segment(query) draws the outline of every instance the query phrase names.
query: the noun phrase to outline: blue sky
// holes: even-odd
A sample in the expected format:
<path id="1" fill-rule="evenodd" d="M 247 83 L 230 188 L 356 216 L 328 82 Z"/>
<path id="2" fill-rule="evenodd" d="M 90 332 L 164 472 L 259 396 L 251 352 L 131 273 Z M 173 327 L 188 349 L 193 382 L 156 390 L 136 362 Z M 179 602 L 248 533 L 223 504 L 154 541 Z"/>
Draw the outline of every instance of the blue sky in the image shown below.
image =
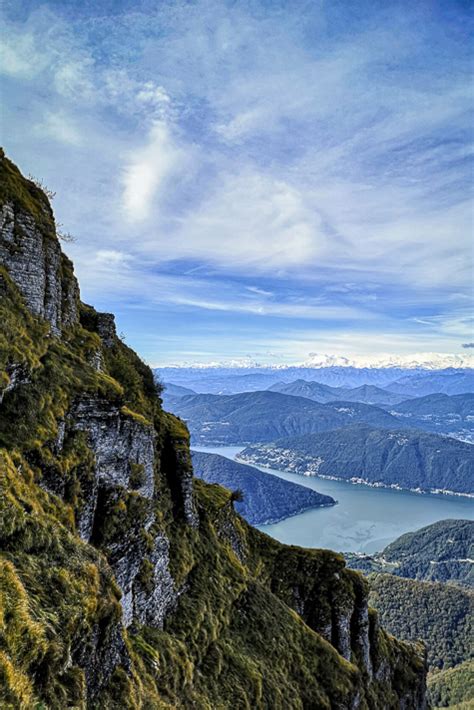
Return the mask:
<path id="1" fill-rule="evenodd" d="M 468 2 L 349 2 L 238 2 L 205 1 L 187 2 L 33 2 L 5 2 L 1 53 L 2 143 L 22 170 L 42 179 L 57 194 L 54 203 L 57 219 L 77 240 L 65 248 L 74 260 L 84 300 L 117 315 L 118 329 L 151 365 L 248 359 L 279 363 L 305 361 L 312 351 L 371 359 L 383 353 L 470 353 L 461 344 L 472 341 L 472 87 L 470 41 L 472 29 Z"/>

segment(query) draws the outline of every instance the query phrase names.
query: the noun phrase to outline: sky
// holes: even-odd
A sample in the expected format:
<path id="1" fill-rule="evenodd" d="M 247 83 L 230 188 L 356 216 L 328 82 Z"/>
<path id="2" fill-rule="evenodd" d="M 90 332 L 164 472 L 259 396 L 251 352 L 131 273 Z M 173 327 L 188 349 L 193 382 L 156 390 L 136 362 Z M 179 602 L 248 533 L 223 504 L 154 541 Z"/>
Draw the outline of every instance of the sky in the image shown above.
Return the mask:
<path id="1" fill-rule="evenodd" d="M 402 2 L 381 0 L 245 1 L 58 0 L 48 3 L 4 0 L 0 55 L 2 143 L 13 162 L 56 192 L 53 204 L 58 224 L 76 239 L 64 248 L 74 261 L 83 300 L 116 315 L 119 333 L 152 365 L 217 362 L 296 363 L 317 352 L 369 360 L 384 354 L 440 353 L 473 354 L 472 187 L 473 98 L 470 2 L 423 0 Z"/>

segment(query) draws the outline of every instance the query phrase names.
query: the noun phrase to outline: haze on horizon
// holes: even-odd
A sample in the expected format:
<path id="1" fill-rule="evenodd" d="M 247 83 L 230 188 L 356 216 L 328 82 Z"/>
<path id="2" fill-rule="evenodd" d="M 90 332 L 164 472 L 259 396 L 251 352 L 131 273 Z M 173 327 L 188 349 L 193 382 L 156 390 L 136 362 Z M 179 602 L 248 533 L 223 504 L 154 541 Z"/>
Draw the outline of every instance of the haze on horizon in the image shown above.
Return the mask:
<path id="1" fill-rule="evenodd" d="M 57 193 L 54 204 L 57 219 L 77 240 L 65 248 L 74 261 L 84 300 L 117 314 L 118 330 L 152 364 L 222 361 L 277 363 L 305 362 L 315 352 L 369 361 L 390 355 L 411 358 L 413 353 L 450 353 L 472 358 L 472 99 L 470 3 L 450 2 L 258 2 L 206 0 L 169 2 L 113 0 L 79 3 L 69 0 L 6 2 L 1 52 L 2 142 L 10 158 Z"/>

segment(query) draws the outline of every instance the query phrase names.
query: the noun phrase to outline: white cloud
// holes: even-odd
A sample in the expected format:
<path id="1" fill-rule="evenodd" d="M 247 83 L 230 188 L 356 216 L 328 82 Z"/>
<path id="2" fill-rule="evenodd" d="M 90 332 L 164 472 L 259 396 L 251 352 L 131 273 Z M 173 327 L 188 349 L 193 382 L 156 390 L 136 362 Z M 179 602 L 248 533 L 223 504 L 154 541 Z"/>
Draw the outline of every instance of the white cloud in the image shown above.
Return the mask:
<path id="1" fill-rule="evenodd" d="M 168 126 L 162 121 L 156 121 L 149 132 L 146 145 L 130 154 L 127 162 L 123 170 L 123 206 L 128 220 L 140 221 L 144 220 L 149 216 L 153 206 L 158 201 L 160 189 L 164 187 L 166 182 L 183 162 L 184 157 L 182 152 L 173 140 Z"/>
<path id="2" fill-rule="evenodd" d="M 74 24 L 45 6 L 7 28 L 0 60 L 7 76 L 4 127 L 13 159 L 56 189 L 58 217 L 79 239 L 71 247 L 86 291 L 104 298 L 138 298 L 158 309 L 162 303 L 188 309 L 260 316 L 326 320 L 364 319 L 369 329 L 378 316 L 379 331 L 400 325 L 400 331 L 389 336 L 388 348 L 401 348 L 437 350 L 436 338 L 449 349 L 468 326 L 449 304 L 469 299 L 471 219 L 466 198 L 466 109 L 472 101 L 453 45 L 452 61 L 431 66 L 432 48 L 424 34 L 396 8 L 371 15 L 370 29 L 332 36 L 324 31 L 328 4 L 306 2 L 304 9 L 211 0 L 158 4 L 152 13 L 140 7 L 110 16 L 78 12 Z M 361 328 L 354 339 L 349 331 L 341 334 L 340 350 L 358 347 L 368 333 Z M 299 343 L 301 332 L 284 333 L 301 355 L 320 345 Z M 178 259 L 183 259 L 181 277 L 156 274 L 163 266 L 176 274 Z M 318 331 L 330 353 L 331 334 Z M 364 347 L 376 347 L 378 335 L 365 340 Z M 294 348 L 279 338 L 278 349 Z M 430 312 L 415 323 L 411 315 Z M 440 38 L 439 53 L 449 53 Z M 257 280 L 265 274 L 265 288 Z"/>
<path id="3" fill-rule="evenodd" d="M 45 68 L 47 64 L 47 59 L 44 53 L 39 52 L 35 44 L 34 38 L 29 34 L 24 35 L 11 29 L 8 33 L 4 29 L 0 44 L 0 72 L 5 75 L 12 77 L 25 78 L 29 79 L 33 77 Z"/>
<path id="4" fill-rule="evenodd" d="M 79 146 L 83 141 L 82 131 L 78 127 L 73 119 L 64 112 L 61 111 L 56 113 L 50 112 L 45 113 L 43 122 L 37 125 L 36 130 L 39 134 L 48 136 L 60 142 L 73 146 Z"/>
<path id="5" fill-rule="evenodd" d="M 174 222 L 173 239 L 165 244 L 158 239 L 145 242 L 145 248 L 156 249 L 157 256 L 163 255 L 169 258 L 201 258 L 218 265 L 258 272 L 267 271 L 274 274 L 279 270 L 291 270 L 302 264 L 311 262 L 321 250 L 325 241 L 318 214 L 307 205 L 303 194 L 290 184 L 262 173 L 245 170 L 241 173 L 222 175 L 219 181 L 197 207 Z"/>

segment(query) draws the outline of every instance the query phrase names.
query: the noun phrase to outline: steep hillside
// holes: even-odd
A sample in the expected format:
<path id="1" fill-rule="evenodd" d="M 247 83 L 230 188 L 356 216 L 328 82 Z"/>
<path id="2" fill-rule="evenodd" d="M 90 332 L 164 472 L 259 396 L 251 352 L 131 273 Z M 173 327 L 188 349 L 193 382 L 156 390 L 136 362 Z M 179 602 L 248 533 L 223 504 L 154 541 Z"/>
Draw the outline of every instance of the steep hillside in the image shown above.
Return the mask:
<path id="1" fill-rule="evenodd" d="M 370 600 L 382 615 L 384 622 L 393 633 L 407 639 L 422 638 L 427 645 L 430 670 L 428 677 L 429 698 L 433 707 L 454 707 L 462 703 L 468 708 L 474 701 L 474 647 L 472 643 L 472 616 L 474 601 L 472 590 L 455 589 L 450 583 L 471 587 L 473 583 L 474 522 L 465 520 L 445 520 L 400 537 L 377 555 L 345 555 L 348 566 L 367 572 L 382 572 L 391 574 L 370 575 L 371 593 Z M 429 584 L 411 581 L 410 577 L 419 580 L 439 580 L 444 584 Z"/>
<path id="2" fill-rule="evenodd" d="M 373 555 L 346 554 L 346 561 L 351 568 L 367 572 L 389 572 L 398 576 L 426 581 L 454 582 L 469 587 L 474 587 L 474 522 L 467 520 L 444 520 L 425 527 L 417 531 L 403 535 L 389 545 L 380 553 Z"/>
<path id="3" fill-rule="evenodd" d="M 241 464 L 219 455 L 200 452 L 192 452 L 194 475 L 209 483 L 217 483 L 231 490 L 240 490 L 243 494 L 243 501 L 235 503 L 235 509 L 250 523 L 254 525 L 260 525 L 281 520 L 285 518 L 313 507 L 329 506 L 337 503 L 332 497 L 318 493 L 312 489 L 292 483 L 249 466 Z"/>
<path id="4" fill-rule="evenodd" d="M 474 594 L 471 590 L 464 590 L 449 584 L 422 582 L 386 574 L 369 576 L 371 589 L 370 602 L 378 611 L 385 626 L 394 634 L 406 640 L 422 639 L 428 650 L 429 673 L 428 677 L 429 699 L 433 707 L 442 706 L 456 707 L 463 702 L 470 709 L 474 700 L 473 672 L 474 666 L 474 630 L 473 626 Z"/>
<path id="5" fill-rule="evenodd" d="M 309 433 L 320 432 L 361 422 L 382 428 L 398 428 L 401 424 L 387 412 L 381 409 L 360 403 L 336 402 L 324 405 L 306 398 L 293 396 L 270 391 L 257 391 L 225 396 L 204 394 L 182 397 L 172 401 L 173 412 L 185 420 L 190 431 L 194 444 L 240 444 L 271 441 L 286 436 L 298 436 Z"/>
<path id="6" fill-rule="evenodd" d="M 474 705 L 474 661 L 470 660 L 460 664 L 456 667 L 435 673 L 430 674 L 428 685 L 430 699 L 433 707 L 449 707 L 458 710 L 471 710 Z"/>
<path id="7" fill-rule="evenodd" d="M 238 457 L 243 461 L 264 466 L 289 470 L 300 474 L 327 476 L 341 479 L 429 492 L 448 491 L 470 495 L 474 494 L 474 446 L 449 438 L 417 431 L 402 430 L 390 431 L 361 426 L 354 426 L 318 434 L 282 439 L 273 443 L 247 447 Z"/>
<path id="8" fill-rule="evenodd" d="M 193 479 L 187 430 L 181 421 L 163 411 L 152 373 L 115 334 L 113 318 L 81 303 L 71 264 L 61 252 L 49 203 L 41 191 L 0 154 L 1 201 L 0 266 L 0 380 L 2 401 L 0 407 L 0 706 L 8 708 L 235 708 L 425 708 L 425 664 L 422 648 L 397 641 L 380 628 L 376 614 L 367 608 L 367 585 L 358 573 L 346 569 L 342 557 L 331 552 L 285 547 L 252 528 L 231 509 L 228 491 Z"/>
<path id="9" fill-rule="evenodd" d="M 472 591 L 440 583 L 421 582 L 398 577 L 388 574 L 380 574 L 370 578 L 370 602 L 379 612 L 382 622 L 389 631 L 401 638 L 408 640 L 423 639 L 427 645 L 430 668 L 450 668 L 474 657 L 474 648 L 472 642 L 474 635 L 473 621 L 474 603 L 474 595 Z"/>

